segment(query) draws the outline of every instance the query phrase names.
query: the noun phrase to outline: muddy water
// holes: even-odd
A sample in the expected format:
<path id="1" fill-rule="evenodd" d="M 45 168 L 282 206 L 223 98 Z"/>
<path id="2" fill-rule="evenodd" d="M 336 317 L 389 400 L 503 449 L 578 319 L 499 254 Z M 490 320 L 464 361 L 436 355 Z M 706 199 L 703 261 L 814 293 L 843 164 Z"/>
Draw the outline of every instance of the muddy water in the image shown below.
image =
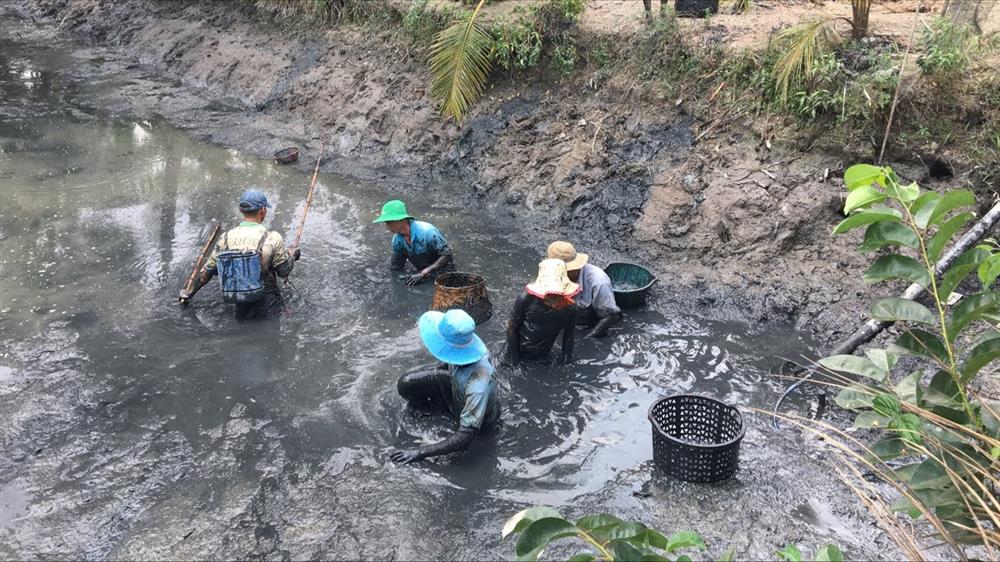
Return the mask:
<path id="1" fill-rule="evenodd" d="M 268 324 L 238 324 L 212 284 L 199 294 L 192 308 L 179 308 L 173 300 L 211 219 L 235 224 L 234 198 L 250 185 L 263 189 L 274 204 L 268 226 L 290 238 L 297 224 L 309 176 L 236 151 L 203 143 L 159 120 L 115 118 L 83 101 L 93 88 L 114 88 L 130 77 L 85 80 L 87 65 L 101 62 L 66 46 L 42 47 L 0 30 L 0 412 L 0 557 L 175 558 L 507 558 L 513 546 L 499 542 L 499 528 L 508 516 L 527 505 L 546 504 L 574 515 L 603 510 L 703 532 L 718 552 L 733 543 L 748 555 L 763 556 L 773 546 L 825 536 L 867 549 L 871 539 L 852 535 L 857 514 L 832 511 L 824 496 L 837 494 L 806 452 L 760 430 L 752 417 L 742 476 L 725 486 L 701 487 L 668 482 L 653 473 L 647 409 L 657 396 L 680 392 L 705 393 L 741 406 L 767 406 L 781 386 L 766 376 L 777 356 L 801 353 L 803 342 L 784 328 L 707 321 L 679 295 L 655 294 L 648 308 L 631 314 L 610 339 L 578 342 L 576 363 L 500 373 L 506 411 L 499 432 L 476 443 L 468 454 L 397 468 L 387 458 L 391 449 L 435 441 L 452 429 L 447 420 L 409 415 L 394 390 L 397 375 L 431 361 L 420 345 L 414 321 L 430 302 L 432 287 L 407 288 L 387 274 L 389 237 L 369 222 L 387 197 L 408 197 L 413 213 L 438 225 L 455 247 L 459 268 L 486 276 L 497 313 L 480 331 L 495 353 L 501 347 L 503 323 L 514 297 L 531 276 L 546 242 L 460 197 L 461 186 L 437 186 L 447 197 L 424 200 L 331 175 L 321 175 L 284 317 Z"/>

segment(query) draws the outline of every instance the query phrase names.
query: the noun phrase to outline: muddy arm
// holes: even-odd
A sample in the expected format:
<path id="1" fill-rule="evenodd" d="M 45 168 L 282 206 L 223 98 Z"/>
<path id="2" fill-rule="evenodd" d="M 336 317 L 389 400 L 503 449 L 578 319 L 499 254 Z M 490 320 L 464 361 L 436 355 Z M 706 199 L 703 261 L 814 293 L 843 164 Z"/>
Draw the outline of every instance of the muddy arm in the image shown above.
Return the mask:
<path id="1" fill-rule="evenodd" d="M 410 450 L 402 450 L 393 452 L 390 456 L 391 460 L 398 463 L 407 464 L 431 457 L 467 450 L 475 438 L 476 433 L 475 429 L 463 427 L 458 431 L 450 436 L 446 439 L 437 443 Z"/>
<path id="2" fill-rule="evenodd" d="M 194 279 L 190 292 L 183 289 L 180 291 L 178 299 L 181 305 L 187 305 L 193 297 L 201 288 L 207 284 L 216 273 L 216 269 L 202 269 L 199 275 Z"/>

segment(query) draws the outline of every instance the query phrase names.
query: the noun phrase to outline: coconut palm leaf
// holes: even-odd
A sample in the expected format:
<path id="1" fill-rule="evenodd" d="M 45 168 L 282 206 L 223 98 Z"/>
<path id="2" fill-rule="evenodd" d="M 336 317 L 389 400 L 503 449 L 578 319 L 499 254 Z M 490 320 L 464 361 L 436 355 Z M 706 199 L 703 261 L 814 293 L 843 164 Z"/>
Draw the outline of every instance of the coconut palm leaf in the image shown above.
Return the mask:
<path id="1" fill-rule="evenodd" d="M 489 34 L 475 21 L 485 0 L 480 0 L 474 12 L 465 18 L 460 18 L 450 26 L 437 34 L 431 47 L 431 70 L 432 76 L 431 95 L 441 103 L 443 115 L 453 117 L 456 121 L 460 121 L 474 102 L 481 94 L 492 64 L 490 56 L 491 40 Z"/>
<path id="2" fill-rule="evenodd" d="M 775 86 L 780 93 L 780 99 L 786 102 L 791 84 L 801 82 L 811 77 L 814 61 L 840 40 L 833 26 L 833 19 L 821 18 L 803 22 L 782 31 L 776 37 L 777 46 L 785 51 L 774 65 Z"/>

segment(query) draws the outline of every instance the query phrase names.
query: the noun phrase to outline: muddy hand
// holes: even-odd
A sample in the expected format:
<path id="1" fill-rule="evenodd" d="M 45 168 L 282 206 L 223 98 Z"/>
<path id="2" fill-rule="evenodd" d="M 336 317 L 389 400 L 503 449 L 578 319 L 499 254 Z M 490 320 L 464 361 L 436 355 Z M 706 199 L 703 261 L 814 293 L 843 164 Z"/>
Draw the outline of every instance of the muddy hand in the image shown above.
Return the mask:
<path id="1" fill-rule="evenodd" d="M 405 281 L 408 286 L 413 286 L 417 285 L 421 283 L 425 280 L 426 276 L 422 273 L 416 273 L 406 277 Z"/>
<path id="2" fill-rule="evenodd" d="M 299 248 L 295 248 L 292 254 L 294 261 L 299 261 L 301 256 L 301 251 Z"/>
<path id="3" fill-rule="evenodd" d="M 190 303 L 191 295 L 188 291 L 182 289 L 179 293 L 178 300 L 179 304 L 183 305 L 187 305 Z"/>
<path id="4" fill-rule="evenodd" d="M 397 464 L 409 464 L 419 460 L 422 458 L 418 450 L 412 449 L 408 449 L 406 450 L 399 450 L 395 451 L 390 455 L 390 459 Z"/>

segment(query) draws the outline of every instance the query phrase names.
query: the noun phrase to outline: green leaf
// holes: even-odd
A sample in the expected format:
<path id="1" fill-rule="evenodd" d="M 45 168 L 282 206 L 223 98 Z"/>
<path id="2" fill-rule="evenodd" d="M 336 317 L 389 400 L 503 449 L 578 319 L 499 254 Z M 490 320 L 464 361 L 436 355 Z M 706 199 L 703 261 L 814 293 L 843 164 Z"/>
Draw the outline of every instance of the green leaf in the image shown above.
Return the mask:
<path id="1" fill-rule="evenodd" d="M 844 558 L 842 553 L 838 546 L 832 544 L 821 547 L 816 553 L 815 558 L 816 562 L 843 562 Z"/>
<path id="2" fill-rule="evenodd" d="M 901 405 L 897 399 L 891 395 L 887 394 L 880 394 L 873 399 L 873 407 L 875 411 L 883 416 L 893 418 L 901 413 Z"/>
<path id="3" fill-rule="evenodd" d="M 991 252 L 980 247 L 976 247 L 961 254 L 943 276 L 941 281 L 938 285 L 938 293 L 943 298 L 947 298 L 970 273 L 978 269 L 979 265 L 992 256 Z"/>
<path id="4" fill-rule="evenodd" d="M 864 281 L 871 283 L 891 279 L 903 279 L 927 287 L 931 284 L 927 269 L 914 259 L 909 257 L 896 254 L 890 254 L 879 258 L 872 264 L 864 274 Z"/>
<path id="5" fill-rule="evenodd" d="M 1000 254 L 994 254 L 980 264 L 978 270 L 978 276 L 984 290 L 990 289 L 993 285 L 1000 274 Z"/>
<path id="6" fill-rule="evenodd" d="M 929 218 L 929 224 L 936 224 L 942 219 L 946 217 L 947 213 L 957 208 L 971 206 L 975 205 L 975 196 L 971 191 L 965 190 L 955 190 L 947 193 L 941 198 L 935 206 Z"/>
<path id="7" fill-rule="evenodd" d="M 874 458 L 882 461 L 886 461 L 894 459 L 898 457 L 903 453 L 905 446 L 905 442 L 901 439 L 895 436 L 880 440 L 870 447 L 871 454 Z"/>
<path id="8" fill-rule="evenodd" d="M 606 532 L 610 528 L 622 523 L 621 519 L 613 515 L 602 513 L 583 517 L 576 523 L 577 527 L 586 531 L 593 531 L 598 530 Z"/>
<path id="9" fill-rule="evenodd" d="M 623 522 L 610 528 L 607 535 L 609 539 L 624 539 L 626 540 L 644 534 L 647 528 L 644 524 L 635 522 Z"/>
<path id="10" fill-rule="evenodd" d="M 577 554 L 576 554 L 567 559 L 567 562 L 591 562 L 597 559 L 594 554 L 587 552 L 582 552 Z"/>
<path id="11" fill-rule="evenodd" d="M 895 386 L 895 391 L 900 401 L 911 404 L 916 406 L 920 406 L 922 399 L 922 389 L 920 382 L 923 373 L 919 371 L 915 371 L 900 380 Z"/>
<path id="12" fill-rule="evenodd" d="M 863 390 L 859 387 L 849 387 L 840 391 L 834 399 L 838 406 L 844 409 L 856 409 L 864 407 L 871 407 L 874 397 L 872 392 Z"/>
<path id="13" fill-rule="evenodd" d="M 536 560 L 543 550 L 553 541 L 557 539 L 577 535 L 577 529 L 573 524 L 561 518 L 553 517 L 546 517 L 532 522 L 521 532 L 517 542 L 515 552 L 519 560 L 531 561 Z"/>
<path id="14" fill-rule="evenodd" d="M 985 314 L 1000 310 L 1000 293 L 986 292 L 967 296 L 953 309 L 950 322 L 948 324 L 948 342 L 953 342 L 962 331 L 971 323 L 980 318 Z"/>
<path id="15" fill-rule="evenodd" d="M 990 339 L 974 347 L 960 369 L 961 381 L 964 384 L 972 380 L 981 369 L 996 359 L 1000 357 L 1000 339 Z"/>
<path id="16" fill-rule="evenodd" d="M 849 192 L 861 187 L 869 186 L 875 182 L 884 183 L 886 172 L 884 168 L 867 164 L 856 164 L 844 170 L 844 178 L 845 186 Z"/>
<path id="17" fill-rule="evenodd" d="M 842 234 L 858 227 L 871 224 L 884 222 L 893 223 L 899 223 L 902 217 L 901 213 L 895 209 L 887 207 L 873 207 L 853 214 L 842 221 L 836 226 L 833 232 L 834 235 Z"/>
<path id="18" fill-rule="evenodd" d="M 939 226 L 937 231 L 932 237 L 927 246 L 927 252 L 931 262 L 937 262 L 946 246 L 953 236 L 975 217 L 972 213 L 962 213 L 951 218 Z"/>
<path id="19" fill-rule="evenodd" d="M 689 548 L 697 548 L 702 551 L 707 548 L 699 534 L 691 531 L 681 531 L 670 536 L 665 550 L 670 553 L 680 549 Z"/>
<path id="20" fill-rule="evenodd" d="M 833 371 L 844 372 L 858 375 L 873 379 L 880 382 L 884 380 L 888 371 L 880 369 L 872 360 L 851 355 L 835 355 L 821 359 L 817 362 L 824 367 Z"/>
<path id="21" fill-rule="evenodd" d="M 904 203 L 910 203 L 916 200 L 920 194 L 920 189 L 916 181 L 906 185 L 901 185 L 896 182 L 891 182 L 887 187 L 887 191 L 890 189 L 894 191 L 897 198 Z"/>
<path id="22" fill-rule="evenodd" d="M 519 512 L 510 518 L 505 524 L 502 530 L 502 540 L 511 534 L 520 532 L 531 523 L 539 519 L 546 518 L 561 518 L 561 515 L 555 510 L 549 507 L 539 506 L 526 509 Z"/>
<path id="23" fill-rule="evenodd" d="M 989 399 L 982 399 L 980 409 L 983 425 L 989 433 L 995 437 L 1000 435 L 1000 401 Z"/>
<path id="24" fill-rule="evenodd" d="M 866 230 L 863 242 L 857 249 L 862 252 L 875 251 L 887 246 L 906 246 L 914 249 L 919 248 L 919 238 L 910 228 L 898 222 L 885 220 L 870 225 Z"/>
<path id="25" fill-rule="evenodd" d="M 864 429 L 887 429 L 892 418 L 884 416 L 875 411 L 867 411 L 859 414 L 856 418 L 853 425 L 855 428 Z"/>
<path id="26" fill-rule="evenodd" d="M 898 512 L 905 512 L 913 519 L 917 519 L 923 514 L 906 496 L 900 496 L 890 506 L 893 511 Z"/>
<path id="27" fill-rule="evenodd" d="M 915 490 L 944 489 L 949 487 L 953 484 L 947 473 L 942 465 L 933 459 L 927 459 L 920 463 L 908 483 L 909 487 Z"/>
<path id="28" fill-rule="evenodd" d="M 928 324 L 935 324 L 936 320 L 935 316 L 926 307 L 912 300 L 897 298 L 888 298 L 877 301 L 871 311 L 871 316 L 874 320 L 900 322 L 904 321 Z"/>
<path id="29" fill-rule="evenodd" d="M 686 555 L 681 555 L 677 557 L 676 562 L 693 562 L 689 555 L 684 554 Z"/>
<path id="30" fill-rule="evenodd" d="M 938 370 L 934 375 L 924 393 L 924 402 L 933 406 L 941 406 L 949 408 L 957 408 L 961 406 L 958 401 L 961 394 L 959 388 L 954 379 L 949 372 L 942 370 Z"/>
<path id="31" fill-rule="evenodd" d="M 882 349 L 865 350 L 866 356 L 881 370 L 887 373 L 894 367 L 898 359 L 897 355 Z"/>
<path id="32" fill-rule="evenodd" d="M 914 222 L 920 229 L 926 229 L 928 225 L 930 218 L 940 199 L 940 195 L 933 192 L 926 192 L 919 197 L 910 207 L 910 211 L 914 218 Z"/>
<path id="33" fill-rule="evenodd" d="M 889 425 L 889 429 L 897 430 L 898 435 L 904 440 L 914 444 L 920 444 L 922 441 L 922 436 L 920 432 L 921 426 L 921 419 L 913 413 L 905 413 L 898 416 L 891 421 Z"/>
<path id="34" fill-rule="evenodd" d="M 642 552 L 625 540 L 619 539 L 614 539 L 609 544 L 610 549 L 614 556 L 615 562 L 643 562 L 644 557 Z"/>
<path id="35" fill-rule="evenodd" d="M 657 554 L 653 554 L 645 553 L 643 556 L 643 562 L 674 562 L 667 558 Z M 678 558 L 676 562 L 680 562 L 680 558 Z"/>
<path id="36" fill-rule="evenodd" d="M 731 547 L 725 551 L 718 557 L 717 562 L 732 562 L 735 558 L 735 548 Z"/>
<path id="37" fill-rule="evenodd" d="M 793 544 L 788 544 L 781 550 L 776 553 L 779 558 L 792 562 L 801 562 L 802 558 L 801 553 L 797 546 Z"/>
<path id="38" fill-rule="evenodd" d="M 949 362 L 947 351 L 943 343 L 937 335 L 920 329 L 911 329 L 901 335 L 896 341 L 894 349 L 897 349 L 904 353 L 937 360 L 944 364 L 948 364 Z"/>
<path id="39" fill-rule="evenodd" d="M 857 209 L 865 207 L 869 205 L 883 201 L 887 198 L 886 194 L 879 191 L 870 186 L 860 186 L 849 193 L 845 201 L 844 214 L 848 214 Z"/>

